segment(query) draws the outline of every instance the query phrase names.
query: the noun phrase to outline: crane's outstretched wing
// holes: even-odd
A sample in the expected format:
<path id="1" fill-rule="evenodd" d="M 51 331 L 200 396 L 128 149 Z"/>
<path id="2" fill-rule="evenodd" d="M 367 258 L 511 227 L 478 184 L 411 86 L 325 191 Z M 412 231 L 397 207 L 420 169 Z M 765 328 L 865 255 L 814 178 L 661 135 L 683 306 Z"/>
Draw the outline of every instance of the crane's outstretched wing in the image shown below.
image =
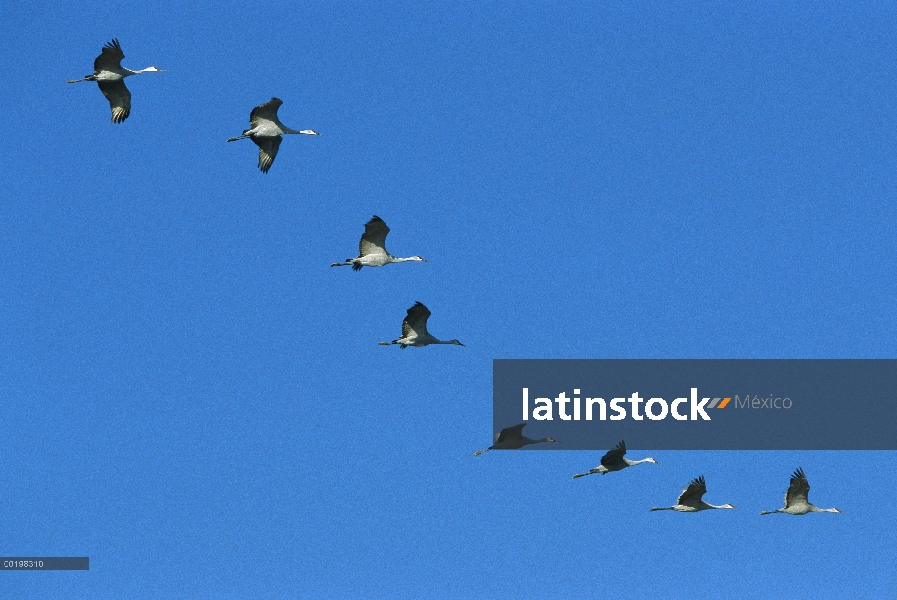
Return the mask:
<path id="1" fill-rule="evenodd" d="M 807 479 L 802 468 L 798 468 L 791 477 L 788 491 L 785 494 L 785 508 L 795 505 L 804 504 L 808 504 L 808 494 L 810 487 Z"/>
<path id="2" fill-rule="evenodd" d="M 607 468 L 621 463 L 624 455 L 626 454 L 625 442 L 621 441 L 615 448 L 607 452 L 601 459 L 601 465 Z"/>
<path id="3" fill-rule="evenodd" d="M 698 478 L 692 480 L 689 485 L 685 488 L 683 490 L 677 501 L 677 505 L 688 506 L 696 506 L 700 503 L 703 496 L 706 492 L 706 488 L 704 476 L 703 475 Z"/>
<path id="4" fill-rule="evenodd" d="M 363 256 L 375 254 L 387 254 L 385 247 L 385 239 L 390 230 L 382 219 L 375 215 L 365 226 L 365 232 L 362 236 L 359 245 L 359 256 Z"/>
<path id="5" fill-rule="evenodd" d="M 407 311 L 407 315 L 403 321 L 402 326 L 402 338 L 417 337 L 427 333 L 426 324 L 431 313 L 425 305 L 418 301 Z"/>
<path id="6" fill-rule="evenodd" d="M 95 60 L 94 65 L 95 72 L 106 70 L 114 71 L 121 68 L 121 61 L 125 56 L 117 39 L 114 39 L 103 47 L 102 52 Z"/>
<path id="7" fill-rule="evenodd" d="M 522 431 L 526 424 L 527 423 L 520 423 L 522 424 L 502 429 L 500 433 L 496 434 L 495 439 L 496 444 L 512 439 L 519 439 L 522 435 Z"/>
<path id="8" fill-rule="evenodd" d="M 114 123 L 120 123 L 127 119 L 129 115 L 131 106 L 131 95 L 129 91 L 126 87 L 122 79 L 111 81 L 97 81 L 99 88 L 110 103 L 111 111 L 111 121 Z"/>
<path id="9" fill-rule="evenodd" d="M 278 122 L 277 113 L 278 109 L 283 103 L 279 98 L 272 98 L 271 100 L 256 107 L 251 111 L 250 120 L 251 128 L 255 128 L 264 120 L 276 123 Z"/>
<path id="10" fill-rule="evenodd" d="M 258 167 L 263 173 L 267 173 L 271 166 L 277 154 L 282 140 L 282 136 L 271 137 L 251 138 L 259 147 L 259 160 Z"/>

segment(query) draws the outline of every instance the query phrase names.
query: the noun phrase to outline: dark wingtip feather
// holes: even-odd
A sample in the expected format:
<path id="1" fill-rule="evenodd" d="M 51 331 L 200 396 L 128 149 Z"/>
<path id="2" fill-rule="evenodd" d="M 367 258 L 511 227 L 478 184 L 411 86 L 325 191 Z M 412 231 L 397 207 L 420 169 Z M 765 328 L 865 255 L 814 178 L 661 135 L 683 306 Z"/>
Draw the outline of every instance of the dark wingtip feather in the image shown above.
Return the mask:
<path id="1" fill-rule="evenodd" d="M 357 271 L 361 270 L 362 266 L 361 264 L 355 263 L 354 265 L 353 263 L 352 269 L 353 271 Z"/>
<path id="2" fill-rule="evenodd" d="M 119 124 L 125 121 L 129 117 L 129 112 L 121 109 L 112 109 L 111 122 L 115 124 Z"/>

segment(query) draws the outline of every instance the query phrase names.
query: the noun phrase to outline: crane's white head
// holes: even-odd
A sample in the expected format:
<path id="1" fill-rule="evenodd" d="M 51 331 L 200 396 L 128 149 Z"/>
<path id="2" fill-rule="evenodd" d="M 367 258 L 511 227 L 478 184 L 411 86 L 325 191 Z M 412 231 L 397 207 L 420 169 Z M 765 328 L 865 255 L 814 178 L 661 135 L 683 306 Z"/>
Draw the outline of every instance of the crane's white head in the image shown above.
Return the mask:
<path id="1" fill-rule="evenodd" d="M 541 439 L 540 441 L 543 442 L 547 442 L 560 443 L 560 441 L 554 439 L 549 437 Z"/>
<path id="2" fill-rule="evenodd" d="M 311 135 L 317 135 L 315 136 L 321 135 L 321 134 L 313 130 L 301 130 L 297 133 Z"/>
<path id="3" fill-rule="evenodd" d="M 656 464 L 660 465 L 659 464 L 656 460 L 650 457 L 643 459 L 644 462 L 650 462 Z"/>
<path id="4" fill-rule="evenodd" d="M 413 256 L 411 258 L 410 256 L 407 260 L 413 261 L 430 262 L 426 259 L 421 258 L 423 257 L 417 256 Z"/>
<path id="5" fill-rule="evenodd" d="M 456 339 L 454 339 L 446 342 L 446 343 L 451 344 L 459 345 L 460 346 L 464 346 L 464 344 L 463 344 Z"/>
<path id="6" fill-rule="evenodd" d="M 165 70 L 160 69 L 154 66 L 150 66 L 140 71 L 141 73 L 144 72 L 165 72 Z"/>
<path id="7" fill-rule="evenodd" d="M 727 503 L 720 506 L 719 508 L 732 509 L 737 508 L 737 506 L 730 504 Z"/>

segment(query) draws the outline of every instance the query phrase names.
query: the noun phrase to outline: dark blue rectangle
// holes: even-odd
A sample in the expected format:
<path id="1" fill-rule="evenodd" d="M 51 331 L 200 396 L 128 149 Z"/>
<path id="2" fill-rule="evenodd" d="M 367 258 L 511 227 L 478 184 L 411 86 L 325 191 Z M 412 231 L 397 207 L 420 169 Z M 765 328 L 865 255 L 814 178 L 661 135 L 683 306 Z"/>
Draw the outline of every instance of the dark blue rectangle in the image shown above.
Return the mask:
<path id="1" fill-rule="evenodd" d="M 0 570 L 89 570 L 89 557 L 0 557 Z"/>
<path id="2" fill-rule="evenodd" d="M 525 421 L 527 436 L 538 439 L 547 436 L 560 440 L 560 444 L 538 444 L 531 448 L 607 450 L 623 438 L 630 448 L 680 450 L 897 450 L 897 359 L 643 359 L 547 360 L 494 360 L 494 432 Z M 605 401 L 605 420 L 600 420 L 600 402 L 592 400 L 592 420 L 586 420 L 589 398 Z M 656 420 L 645 416 L 645 407 L 652 398 L 651 411 Z M 528 419 L 524 419 L 524 388 L 528 397 Z M 549 415 L 545 400 L 550 400 L 552 419 L 537 419 Z M 575 420 L 575 398 L 579 399 L 579 420 Z M 672 414 L 673 402 L 679 416 L 686 416 L 681 420 Z M 612 408 L 613 401 L 626 415 Z M 569 419 L 561 417 L 562 407 Z"/>

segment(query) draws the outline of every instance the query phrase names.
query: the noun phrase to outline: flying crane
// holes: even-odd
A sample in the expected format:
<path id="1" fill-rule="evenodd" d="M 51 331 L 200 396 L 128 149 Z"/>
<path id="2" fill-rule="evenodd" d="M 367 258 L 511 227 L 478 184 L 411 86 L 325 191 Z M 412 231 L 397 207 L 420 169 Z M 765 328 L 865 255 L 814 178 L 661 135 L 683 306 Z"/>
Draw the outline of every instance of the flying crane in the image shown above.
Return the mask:
<path id="1" fill-rule="evenodd" d="M 130 76 L 148 72 L 165 72 L 154 65 L 138 71 L 131 70 L 121 66 L 121 61 L 125 56 L 117 39 L 114 39 L 103 47 L 102 52 L 94 61 L 94 73 L 81 79 L 67 81 L 68 84 L 86 81 L 96 81 L 101 91 L 110 103 L 111 113 L 111 122 L 118 124 L 127 119 L 130 113 L 131 105 L 131 94 L 125 85 L 124 78 Z"/>
<path id="2" fill-rule="evenodd" d="M 650 457 L 637 461 L 624 458 L 626 451 L 625 442 L 621 441 L 615 448 L 609 451 L 602 457 L 600 465 L 587 472 L 574 475 L 573 479 L 597 473 L 605 474 L 609 472 L 618 471 L 623 469 L 629 467 L 648 462 L 658 464 L 656 460 Z"/>
<path id="3" fill-rule="evenodd" d="M 278 109 L 283 103 L 279 98 L 272 98 L 271 100 L 256 107 L 251 111 L 250 118 L 251 127 L 238 136 L 229 138 L 226 142 L 231 142 L 243 139 L 251 139 L 259 148 L 259 159 L 258 168 L 264 173 L 268 172 L 278 152 L 284 134 L 322 135 L 312 130 L 294 130 L 287 127 L 280 122 L 277 115 Z"/>
<path id="4" fill-rule="evenodd" d="M 537 440 L 531 439 L 522 435 L 522 431 L 526 423 L 502 429 L 499 433 L 494 434 L 494 444 L 487 449 L 477 451 L 473 456 L 477 456 L 491 450 L 508 450 L 519 449 L 528 445 L 546 442 L 560 443 L 559 441 L 548 437 Z"/>
<path id="5" fill-rule="evenodd" d="M 435 344 L 451 344 L 465 346 L 456 339 L 446 341 L 440 340 L 428 333 L 427 328 L 427 321 L 431 314 L 428 308 L 420 302 L 416 302 L 412 307 L 408 309 L 407 314 L 402 323 L 402 334 L 400 338 L 390 342 L 381 341 L 378 345 L 387 345 L 398 344 L 403 349 L 408 346 L 415 346 L 420 347 Z"/>
<path id="6" fill-rule="evenodd" d="M 359 244 L 359 256 L 355 258 L 349 258 L 343 263 L 332 263 L 330 267 L 352 265 L 353 271 L 358 271 L 364 266 L 377 267 L 392 263 L 414 261 L 429 262 L 419 256 L 415 256 L 404 258 L 395 257 L 388 253 L 385 247 L 385 239 L 390 230 L 382 219 L 375 215 L 371 220 L 367 222 Z"/>

